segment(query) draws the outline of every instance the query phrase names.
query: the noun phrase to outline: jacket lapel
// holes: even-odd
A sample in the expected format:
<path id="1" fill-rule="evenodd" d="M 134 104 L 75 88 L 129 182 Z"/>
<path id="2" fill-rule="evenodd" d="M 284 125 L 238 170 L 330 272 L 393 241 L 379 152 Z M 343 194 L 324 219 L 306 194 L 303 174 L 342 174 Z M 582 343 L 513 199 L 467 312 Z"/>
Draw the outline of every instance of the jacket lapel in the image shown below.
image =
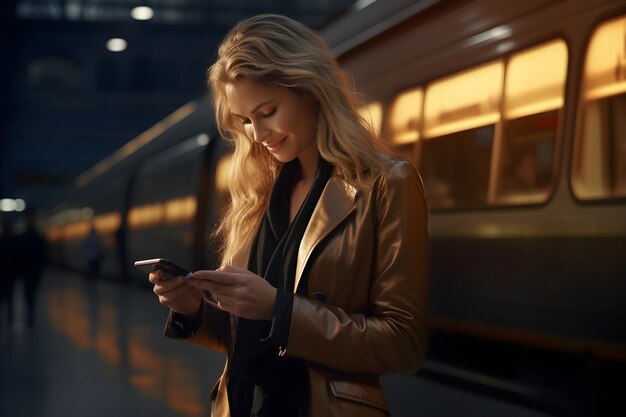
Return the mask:
<path id="1" fill-rule="evenodd" d="M 294 288 L 294 293 L 296 292 L 307 262 L 314 248 L 355 209 L 355 199 L 358 191 L 336 175 L 332 175 L 324 189 L 315 208 L 304 234 L 299 247 Z M 230 260 L 229 264 L 243 267 L 247 267 L 252 245 L 252 239 Z"/>
<path id="2" fill-rule="evenodd" d="M 294 294 L 296 292 L 304 270 L 310 256 L 315 247 L 336 227 L 355 209 L 355 205 L 356 189 L 345 182 L 336 175 L 332 175 L 325 187 L 313 212 L 300 244 L 296 268 L 294 290 Z"/>

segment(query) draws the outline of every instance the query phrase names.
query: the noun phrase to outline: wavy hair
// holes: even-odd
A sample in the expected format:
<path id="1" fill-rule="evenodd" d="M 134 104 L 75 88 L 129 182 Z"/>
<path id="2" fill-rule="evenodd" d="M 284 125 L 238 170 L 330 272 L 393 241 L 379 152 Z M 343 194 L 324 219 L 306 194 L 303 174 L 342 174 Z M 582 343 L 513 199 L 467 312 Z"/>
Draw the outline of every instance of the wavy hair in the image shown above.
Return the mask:
<path id="1" fill-rule="evenodd" d="M 321 156 L 335 167 L 335 173 L 357 189 L 366 185 L 369 177 L 384 170 L 384 161 L 379 151 L 388 151 L 377 138 L 369 123 L 359 115 L 357 108 L 361 104 L 350 77 L 339 67 L 333 54 L 319 34 L 296 21 L 280 15 L 264 14 L 239 22 L 226 36 L 220 45 L 217 59 L 208 72 L 208 83 L 213 97 L 218 129 L 223 138 L 235 144 L 230 166 L 230 204 L 214 236 L 219 239 L 223 264 L 231 263 L 232 257 L 248 243 L 265 211 L 272 185 L 282 165 L 264 147 L 247 136 L 241 124 L 231 112 L 226 98 L 225 87 L 228 83 L 245 80 L 263 84 L 291 88 L 312 98 L 319 107 L 317 126 L 317 146 Z"/>

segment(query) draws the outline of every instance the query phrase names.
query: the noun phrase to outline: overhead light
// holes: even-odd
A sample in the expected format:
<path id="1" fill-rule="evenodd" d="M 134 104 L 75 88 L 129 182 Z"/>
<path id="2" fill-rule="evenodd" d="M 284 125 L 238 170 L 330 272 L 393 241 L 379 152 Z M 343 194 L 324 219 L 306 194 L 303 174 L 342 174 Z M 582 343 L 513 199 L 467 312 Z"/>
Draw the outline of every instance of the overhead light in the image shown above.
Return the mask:
<path id="1" fill-rule="evenodd" d="M 15 211 L 20 212 L 24 211 L 26 207 L 26 204 L 24 200 L 20 199 L 16 199 L 14 204 L 15 210 Z"/>
<path id="2" fill-rule="evenodd" d="M 127 47 L 127 43 L 124 39 L 120 38 L 112 38 L 107 41 L 106 46 L 107 49 L 112 52 L 120 52 L 124 51 Z"/>
<path id="3" fill-rule="evenodd" d="M 136 20 L 143 20 L 141 21 L 150 20 L 154 16 L 154 12 L 152 8 L 145 6 L 140 6 L 133 8 L 131 11 L 131 17 Z"/>
<path id="4" fill-rule="evenodd" d="M 200 134 L 196 139 L 196 143 L 200 146 L 203 146 L 208 144 L 209 142 L 209 137 L 207 134 L 203 133 L 204 134 Z"/>
<path id="5" fill-rule="evenodd" d="M 15 211 L 20 212 L 24 211 L 26 207 L 24 200 L 20 199 L 0 199 L 0 211 L 5 212 L 11 212 Z"/>
<path id="6" fill-rule="evenodd" d="M 70 2 L 66 2 L 65 7 L 65 14 L 68 20 L 79 20 L 81 16 L 82 11 L 82 7 L 80 3 Z"/>

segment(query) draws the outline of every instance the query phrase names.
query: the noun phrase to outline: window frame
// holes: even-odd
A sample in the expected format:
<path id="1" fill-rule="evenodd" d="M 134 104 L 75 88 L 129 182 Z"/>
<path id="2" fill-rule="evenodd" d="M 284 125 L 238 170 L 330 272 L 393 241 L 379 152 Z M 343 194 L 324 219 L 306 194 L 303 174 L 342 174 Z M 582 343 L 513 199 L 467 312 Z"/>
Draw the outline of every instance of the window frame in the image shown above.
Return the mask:
<path id="1" fill-rule="evenodd" d="M 580 205 L 591 205 L 595 206 L 600 205 L 624 204 L 626 201 L 626 195 L 622 196 L 610 196 L 606 195 L 598 198 L 583 198 L 578 195 L 576 191 L 576 183 L 580 163 L 579 159 L 583 140 L 583 134 L 586 112 L 586 97 L 585 80 L 587 59 L 591 42 L 598 29 L 604 25 L 614 20 L 626 19 L 626 10 L 611 16 L 604 16 L 592 25 L 586 35 L 582 44 L 581 51 L 581 59 L 579 81 L 576 87 L 577 96 L 576 105 L 576 116 L 570 156 L 567 182 L 569 187 L 570 194 L 574 201 Z"/>

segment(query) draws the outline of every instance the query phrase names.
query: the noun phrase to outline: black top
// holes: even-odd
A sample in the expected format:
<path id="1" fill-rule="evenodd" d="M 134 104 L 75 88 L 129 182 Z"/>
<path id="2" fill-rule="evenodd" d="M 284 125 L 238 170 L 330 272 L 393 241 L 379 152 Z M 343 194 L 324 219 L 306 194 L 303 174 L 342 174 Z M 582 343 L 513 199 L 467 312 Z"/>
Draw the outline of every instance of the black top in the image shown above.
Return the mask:
<path id="1" fill-rule="evenodd" d="M 299 163 L 297 159 L 283 165 L 272 189 L 267 210 L 253 243 L 248 266 L 249 270 L 263 277 L 277 289 L 273 322 L 237 318 L 237 333 L 233 355 L 230 359 L 228 393 L 232 417 L 267 416 L 297 416 L 296 405 L 305 400 L 306 386 L 306 370 L 303 361 L 279 355 L 279 351 L 286 346 L 289 336 L 297 259 L 300 243 L 321 194 L 332 172 L 332 166 L 320 157 L 314 181 L 293 222 L 289 224 L 290 193 Z M 307 281 L 304 275 L 297 292 L 307 296 Z"/>

